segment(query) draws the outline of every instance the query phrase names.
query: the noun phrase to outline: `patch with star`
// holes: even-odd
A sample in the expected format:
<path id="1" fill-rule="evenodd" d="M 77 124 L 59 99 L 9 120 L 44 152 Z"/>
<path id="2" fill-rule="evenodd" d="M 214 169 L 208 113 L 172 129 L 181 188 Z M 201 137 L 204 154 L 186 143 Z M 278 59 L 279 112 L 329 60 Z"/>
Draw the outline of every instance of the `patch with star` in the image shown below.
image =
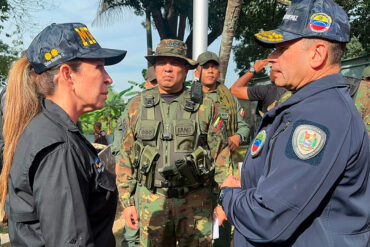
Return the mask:
<path id="1" fill-rule="evenodd" d="M 290 158 L 299 160 L 304 161 L 313 165 L 317 165 L 321 162 L 323 152 L 329 136 L 329 130 L 325 126 L 306 120 L 300 120 L 294 123 L 293 130 L 286 148 L 286 155 Z"/>

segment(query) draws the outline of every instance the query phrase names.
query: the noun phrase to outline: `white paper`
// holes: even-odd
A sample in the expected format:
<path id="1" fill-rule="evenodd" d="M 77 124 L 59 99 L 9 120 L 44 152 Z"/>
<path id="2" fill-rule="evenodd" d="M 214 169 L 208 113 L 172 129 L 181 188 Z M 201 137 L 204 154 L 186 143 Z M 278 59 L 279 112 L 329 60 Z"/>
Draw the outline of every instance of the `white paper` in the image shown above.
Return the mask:
<path id="1" fill-rule="evenodd" d="M 213 229 L 212 231 L 213 239 L 218 239 L 219 237 L 219 228 L 218 221 L 218 217 L 214 220 L 213 221 L 212 225 L 213 223 L 212 229 Z"/>

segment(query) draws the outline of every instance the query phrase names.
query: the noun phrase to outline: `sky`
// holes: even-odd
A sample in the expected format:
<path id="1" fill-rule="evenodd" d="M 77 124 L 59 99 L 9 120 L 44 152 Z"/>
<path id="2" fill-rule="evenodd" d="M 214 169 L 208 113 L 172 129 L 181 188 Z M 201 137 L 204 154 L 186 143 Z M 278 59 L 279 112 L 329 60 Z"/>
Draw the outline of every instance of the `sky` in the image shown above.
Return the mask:
<path id="1" fill-rule="evenodd" d="M 24 49 L 26 49 L 33 39 L 40 31 L 51 23 L 80 22 L 86 24 L 92 34 L 101 46 L 105 48 L 120 49 L 127 50 L 127 54 L 123 61 L 115 65 L 105 67 L 112 78 L 113 82 L 112 86 L 115 91 L 119 92 L 129 87 L 128 81 L 143 82 L 144 80 L 141 73 L 142 69 L 146 68 L 147 62 L 144 57 L 146 54 L 146 33 L 141 23 L 145 20 L 144 16 L 137 16 L 130 10 L 126 10 L 122 13 L 122 17 L 114 19 L 109 25 L 92 25 L 94 19 L 96 15 L 99 4 L 99 0 L 52 0 L 46 10 L 31 13 L 33 22 L 37 24 L 33 28 L 27 29 L 23 35 Z M 239 77 L 235 71 L 236 65 L 233 59 L 233 55 L 231 55 L 226 78 L 226 86 L 230 87 L 235 80 Z M 218 54 L 221 40 L 221 36 L 209 46 L 208 50 Z M 157 31 L 152 28 L 153 40 L 153 50 L 160 41 Z M 187 79 L 191 80 L 193 75 L 193 71 L 189 71 Z"/>

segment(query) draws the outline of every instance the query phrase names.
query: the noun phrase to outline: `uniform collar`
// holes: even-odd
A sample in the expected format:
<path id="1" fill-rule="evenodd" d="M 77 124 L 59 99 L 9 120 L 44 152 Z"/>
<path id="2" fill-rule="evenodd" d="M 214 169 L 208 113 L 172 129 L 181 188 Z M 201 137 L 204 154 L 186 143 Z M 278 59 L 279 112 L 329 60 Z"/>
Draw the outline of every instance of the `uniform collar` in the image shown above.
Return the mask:
<path id="1" fill-rule="evenodd" d="M 47 116 L 49 116 L 51 120 L 58 123 L 64 128 L 71 131 L 79 131 L 78 127 L 73 122 L 64 110 L 58 105 L 51 101 L 47 99 L 43 99 L 42 102 L 42 107 Z"/>
<path id="2" fill-rule="evenodd" d="M 293 93 L 291 97 L 284 102 L 281 106 L 274 108 L 270 111 L 265 114 L 270 117 L 275 117 L 282 110 L 303 100 L 312 96 L 328 89 L 333 88 L 347 87 L 344 77 L 339 73 L 335 73 L 337 74 L 332 74 L 321 78 L 315 81 L 309 83 L 294 93 Z"/>

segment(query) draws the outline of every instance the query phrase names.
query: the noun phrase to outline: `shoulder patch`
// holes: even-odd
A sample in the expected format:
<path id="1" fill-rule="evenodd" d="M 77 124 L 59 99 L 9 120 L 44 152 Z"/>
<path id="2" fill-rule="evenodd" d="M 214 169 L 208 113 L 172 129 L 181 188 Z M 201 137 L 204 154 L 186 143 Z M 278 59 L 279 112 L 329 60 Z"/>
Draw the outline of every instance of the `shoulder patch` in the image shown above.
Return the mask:
<path id="1" fill-rule="evenodd" d="M 324 148 L 329 136 L 329 132 L 328 128 L 320 124 L 316 123 L 306 120 L 299 120 L 294 124 L 292 133 L 286 147 L 286 155 L 291 158 L 303 161 L 312 165 L 318 165 L 321 161 L 323 153 Z"/>
<path id="2" fill-rule="evenodd" d="M 300 125 L 294 130 L 292 143 L 294 152 L 299 158 L 304 160 L 309 159 L 317 155 L 322 149 L 325 144 L 326 140 L 326 133 L 316 126 L 304 124 Z"/>

